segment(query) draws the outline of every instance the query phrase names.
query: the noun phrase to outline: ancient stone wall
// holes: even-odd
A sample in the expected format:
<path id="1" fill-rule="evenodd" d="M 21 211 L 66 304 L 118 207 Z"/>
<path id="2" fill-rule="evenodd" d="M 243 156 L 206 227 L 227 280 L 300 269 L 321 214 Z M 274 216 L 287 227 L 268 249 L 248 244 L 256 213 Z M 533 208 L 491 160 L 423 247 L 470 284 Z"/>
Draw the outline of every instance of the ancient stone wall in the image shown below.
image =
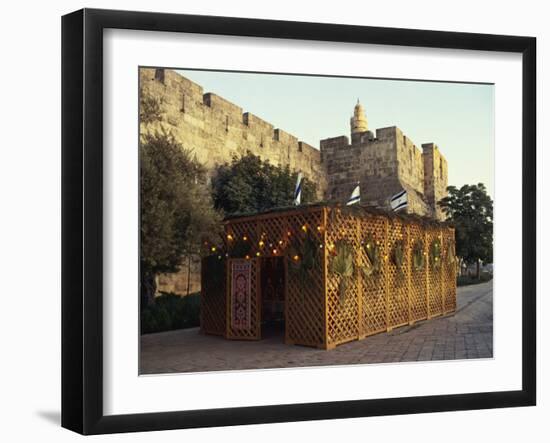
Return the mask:
<path id="1" fill-rule="evenodd" d="M 140 134 L 153 133 L 157 131 L 165 131 L 173 135 L 185 148 L 193 150 L 198 160 L 206 166 L 209 171 L 213 172 L 216 166 L 231 161 L 233 157 L 245 155 L 248 151 L 277 166 L 289 166 L 292 171 L 302 171 L 303 175 L 317 184 L 319 197 L 323 197 L 326 186 L 326 181 L 321 162 L 320 151 L 281 129 L 275 128 L 272 124 L 249 112 L 243 112 L 242 108 L 211 92 L 205 93 L 202 87 L 172 70 L 140 69 L 140 86 L 142 93 L 157 100 L 161 110 L 160 120 L 140 123 Z"/>
<path id="2" fill-rule="evenodd" d="M 404 189 L 408 191 L 408 212 L 426 216 L 435 216 L 441 220 L 445 218 L 439 207 L 434 211 L 437 202 L 446 195 L 447 179 L 447 163 L 434 144 L 422 144 L 422 151 L 398 128 L 394 126 L 376 130 L 376 136 L 370 131 L 359 133 L 352 133 L 352 142 L 345 136 L 326 139 L 320 142 L 321 153 L 327 174 L 327 199 L 345 201 L 350 195 L 357 182 L 360 182 L 362 203 L 379 206 L 387 206 L 389 197 Z"/>
<path id="3" fill-rule="evenodd" d="M 447 162 L 434 143 L 422 144 L 423 151 L 424 169 L 424 194 L 427 201 L 430 206 L 435 209 L 435 217 L 439 219 L 444 219 L 445 215 L 441 208 L 436 204 L 447 195 L 448 177 L 448 167 Z"/>

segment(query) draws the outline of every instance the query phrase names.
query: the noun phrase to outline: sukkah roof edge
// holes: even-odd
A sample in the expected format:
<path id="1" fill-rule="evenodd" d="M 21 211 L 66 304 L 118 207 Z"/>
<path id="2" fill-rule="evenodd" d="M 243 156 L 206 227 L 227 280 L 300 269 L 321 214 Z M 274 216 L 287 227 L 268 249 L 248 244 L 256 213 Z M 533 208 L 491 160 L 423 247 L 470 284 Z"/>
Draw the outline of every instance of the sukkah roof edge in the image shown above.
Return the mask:
<path id="1" fill-rule="evenodd" d="M 398 219 L 407 222 L 415 222 L 427 226 L 440 226 L 455 227 L 450 221 L 440 221 L 427 217 L 414 214 L 393 211 L 379 207 L 358 204 L 349 206 L 341 204 L 340 202 L 334 202 L 326 201 L 300 205 L 301 206 L 290 206 L 271 208 L 264 211 L 236 214 L 224 218 L 224 223 L 229 222 L 234 222 L 240 219 L 251 218 L 261 215 L 263 219 L 265 215 L 288 212 L 290 213 L 294 212 L 298 213 L 304 211 L 319 208 L 339 209 L 346 214 L 359 217 L 378 216 L 384 216 L 390 219 Z"/>

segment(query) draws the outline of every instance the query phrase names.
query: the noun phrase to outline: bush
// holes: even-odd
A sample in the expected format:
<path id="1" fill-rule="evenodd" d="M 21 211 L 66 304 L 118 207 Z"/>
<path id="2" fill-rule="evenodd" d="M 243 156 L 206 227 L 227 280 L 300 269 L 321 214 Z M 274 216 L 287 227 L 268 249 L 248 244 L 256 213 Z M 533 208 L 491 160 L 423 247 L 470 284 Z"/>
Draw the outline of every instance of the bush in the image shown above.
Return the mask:
<path id="1" fill-rule="evenodd" d="M 163 293 L 154 299 L 154 303 L 143 308 L 141 312 L 141 334 L 143 334 L 195 327 L 200 326 L 200 293 L 195 293 L 184 297 L 171 293 Z"/>
<path id="2" fill-rule="evenodd" d="M 463 286 L 477 284 L 486 282 L 492 280 L 493 277 L 491 273 L 481 273 L 479 280 L 475 275 L 470 276 L 470 275 L 457 276 L 457 286 Z"/>

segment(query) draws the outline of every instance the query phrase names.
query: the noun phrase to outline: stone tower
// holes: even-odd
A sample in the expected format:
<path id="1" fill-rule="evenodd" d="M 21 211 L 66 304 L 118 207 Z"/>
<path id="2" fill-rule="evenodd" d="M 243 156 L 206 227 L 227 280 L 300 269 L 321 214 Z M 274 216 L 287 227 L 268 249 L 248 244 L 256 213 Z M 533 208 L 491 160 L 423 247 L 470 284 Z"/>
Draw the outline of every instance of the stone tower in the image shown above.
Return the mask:
<path id="1" fill-rule="evenodd" d="M 352 138 L 354 134 L 363 133 L 368 131 L 368 125 L 363 106 L 360 103 L 359 99 L 358 99 L 354 109 L 354 115 L 350 119 L 350 123 Z"/>
<path id="2" fill-rule="evenodd" d="M 434 143 L 422 144 L 422 151 L 396 126 L 375 129 L 375 133 L 369 131 L 363 107 L 358 100 L 355 106 L 353 116 L 350 120 L 351 132 L 351 140 L 346 136 L 333 137 L 320 141 L 321 156 L 326 175 L 327 185 L 326 200 L 346 201 L 355 186 L 357 181 L 361 181 L 361 201 L 369 205 L 389 208 L 388 199 L 402 190 L 407 190 L 408 200 L 407 212 L 440 220 L 446 218 L 437 202 L 447 195 L 448 171 L 447 161 Z"/>
<path id="3" fill-rule="evenodd" d="M 424 169 L 424 196 L 428 204 L 432 207 L 434 212 L 433 216 L 440 220 L 445 219 L 445 215 L 438 203 L 441 199 L 447 196 L 448 176 L 448 167 L 447 160 L 440 152 L 437 145 L 433 143 L 422 144 Z"/>

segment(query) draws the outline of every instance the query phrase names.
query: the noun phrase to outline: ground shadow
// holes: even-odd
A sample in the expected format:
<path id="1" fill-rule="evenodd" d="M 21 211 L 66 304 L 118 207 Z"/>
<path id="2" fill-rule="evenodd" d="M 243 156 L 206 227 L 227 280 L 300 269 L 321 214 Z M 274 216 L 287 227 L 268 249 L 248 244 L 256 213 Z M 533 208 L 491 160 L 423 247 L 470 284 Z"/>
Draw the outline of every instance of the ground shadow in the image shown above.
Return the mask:
<path id="1" fill-rule="evenodd" d="M 59 411 L 49 410 L 51 411 L 37 411 L 36 414 L 38 416 L 44 420 L 51 423 L 51 424 L 60 425 L 61 423 L 61 412 Z"/>

